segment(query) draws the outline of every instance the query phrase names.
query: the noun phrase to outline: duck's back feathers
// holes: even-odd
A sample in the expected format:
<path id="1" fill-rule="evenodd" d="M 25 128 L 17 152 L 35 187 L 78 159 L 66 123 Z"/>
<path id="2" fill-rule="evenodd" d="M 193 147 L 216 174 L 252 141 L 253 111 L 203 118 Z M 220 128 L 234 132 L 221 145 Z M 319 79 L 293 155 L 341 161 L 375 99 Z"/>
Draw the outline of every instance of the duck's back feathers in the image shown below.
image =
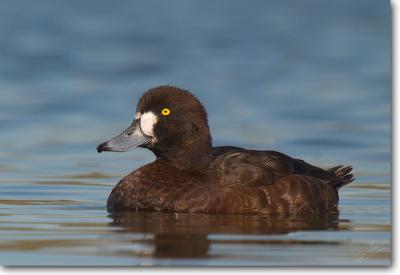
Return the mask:
<path id="1" fill-rule="evenodd" d="M 228 184 L 261 185 L 266 185 L 273 184 L 279 178 L 291 175 L 299 175 L 312 177 L 332 186 L 338 189 L 354 180 L 353 175 L 349 173 L 353 169 L 349 166 L 345 167 L 341 166 L 334 167 L 327 170 L 311 165 L 300 159 L 294 159 L 282 153 L 274 151 L 264 151 L 248 150 L 238 147 L 216 147 L 212 150 L 214 159 L 212 163 L 211 168 L 216 171 L 220 171 L 220 175 L 224 177 L 223 183 Z"/>

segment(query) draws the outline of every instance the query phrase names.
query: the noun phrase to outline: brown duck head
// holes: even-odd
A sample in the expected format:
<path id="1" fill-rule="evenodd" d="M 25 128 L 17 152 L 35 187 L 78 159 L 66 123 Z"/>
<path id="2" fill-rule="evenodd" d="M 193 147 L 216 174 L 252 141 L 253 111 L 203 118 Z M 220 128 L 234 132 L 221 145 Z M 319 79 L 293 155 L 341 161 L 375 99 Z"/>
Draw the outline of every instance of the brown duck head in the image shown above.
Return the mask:
<path id="1" fill-rule="evenodd" d="M 135 117 L 131 125 L 119 135 L 106 142 L 101 144 L 96 148 L 99 153 L 103 151 L 125 152 L 135 147 L 141 147 L 149 149 L 156 155 L 158 159 L 165 159 L 171 164 L 180 169 L 195 170 L 201 169 L 207 166 L 211 159 L 212 149 L 212 143 L 208 125 L 207 114 L 204 107 L 196 97 L 189 92 L 179 88 L 170 86 L 161 86 L 148 90 L 140 99 L 136 109 Z"/>

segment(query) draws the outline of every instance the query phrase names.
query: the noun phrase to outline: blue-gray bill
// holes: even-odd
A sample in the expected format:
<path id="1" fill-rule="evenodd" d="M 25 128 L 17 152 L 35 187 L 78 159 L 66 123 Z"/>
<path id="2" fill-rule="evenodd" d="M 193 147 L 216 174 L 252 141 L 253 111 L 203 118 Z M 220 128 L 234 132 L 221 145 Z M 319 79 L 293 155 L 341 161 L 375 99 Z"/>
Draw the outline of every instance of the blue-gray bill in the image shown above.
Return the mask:
<path id="1" fill-rule="evenodd" d="M 150 137 L 146 136 L 141 130 L 139 120 L 135 120 L 130 126 L 119 135 L 99 145 L 97 148 L 98 153 L 101 153 L 102 151 L 125 152 L 132 148 L 140 146 L 145 144 L 150 141 Z"/>

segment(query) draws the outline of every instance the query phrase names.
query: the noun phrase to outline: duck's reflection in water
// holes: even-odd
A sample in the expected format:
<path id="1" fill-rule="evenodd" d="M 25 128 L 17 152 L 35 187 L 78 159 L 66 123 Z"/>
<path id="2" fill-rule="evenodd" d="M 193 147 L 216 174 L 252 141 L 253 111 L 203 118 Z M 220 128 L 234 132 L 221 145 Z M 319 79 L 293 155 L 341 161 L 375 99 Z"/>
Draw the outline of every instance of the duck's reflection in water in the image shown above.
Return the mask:
<path id="1" fill-rule="evenodd" d="M 151 256 L 159 258 L 203 258 L 210 257 L 209 253 L 209 249 L 212 244 L 267 244 L 272 245 L 287 244 L 322 244 L 326 242 L 322 241 L 305 241 L 293 240 L 282 238 L 268 238 L 268 235 L 285 235 L 291 232 L 317 230 L 338 230 L 339 221 L 337 214 L 315 218 L 304 218 L 272 217 L 237 215 L 217 215 L 174 213 L 146 212 L 121 212 L 109 214 L 113 221 L 109 224 L 120 228 L 116 231 L 123 234 L 130 233 L 151 234 L 153 237 L 150 241 L 154 248 Z M 137 238 L 131 242 L 138 242 Z"/>

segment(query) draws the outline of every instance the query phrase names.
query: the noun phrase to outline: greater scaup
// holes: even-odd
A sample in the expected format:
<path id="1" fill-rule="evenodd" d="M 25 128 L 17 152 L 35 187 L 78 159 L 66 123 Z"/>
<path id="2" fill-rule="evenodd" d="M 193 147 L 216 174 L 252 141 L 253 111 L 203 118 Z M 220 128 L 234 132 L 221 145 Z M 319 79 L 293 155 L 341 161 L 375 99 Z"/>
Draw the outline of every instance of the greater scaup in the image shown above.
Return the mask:
<path id="1" fill-rule="evenodd" d="M 205 109 L 198 99 L 188 91 L 173 86 L 160 86 L 147 91 L 141 98 L 137 106 L 135 117 L 131 125 L 119 135 L 97 147 L 98 152 L 107 151 L 123 152 L 135 147 L 142 147 L 151 150 L 156 156 L 156 160 L 137 169 L 122 179 L 115 187 L 109 197 L 107 207 L 109 211 L 124 210 L 140 210 L 181 212 L 284 215 L 321 214 L 337 212 L 338 189 L 354 180 L 350 166 L 337 166 L 326 170 L 309 164 L 299 159 L 294 159 L 280 152 L 248 150 L 237 147 L 213 147 Z"/>

